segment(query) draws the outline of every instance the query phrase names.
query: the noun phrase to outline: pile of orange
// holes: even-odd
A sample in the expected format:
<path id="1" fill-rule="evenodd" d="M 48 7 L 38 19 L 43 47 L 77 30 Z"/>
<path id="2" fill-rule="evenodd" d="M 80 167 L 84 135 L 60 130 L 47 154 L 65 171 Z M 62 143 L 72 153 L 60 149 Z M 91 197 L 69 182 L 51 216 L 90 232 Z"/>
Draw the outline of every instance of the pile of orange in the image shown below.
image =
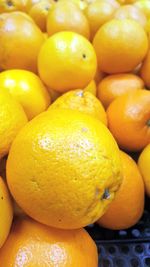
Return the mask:
<path id="1" fill-rule="evenodd" d="M 102 227 L 115 230 L 126 229 L 136 224 L 143 214 L 145 194 L 150 198 L 150 78 L 149 74 L 150 70 L 150 0 L 57 0 L 23 0 L 1 0 L 0 5 L 0 184 L 0 262 L 3 267 L 29 267 L 33 266 L 62 267 L 98 267 L 98 255 L 95 243 L 83 227 L 96 222 Z M 131 156 L 135 153 L 139 155 L 137 163 Z"/>

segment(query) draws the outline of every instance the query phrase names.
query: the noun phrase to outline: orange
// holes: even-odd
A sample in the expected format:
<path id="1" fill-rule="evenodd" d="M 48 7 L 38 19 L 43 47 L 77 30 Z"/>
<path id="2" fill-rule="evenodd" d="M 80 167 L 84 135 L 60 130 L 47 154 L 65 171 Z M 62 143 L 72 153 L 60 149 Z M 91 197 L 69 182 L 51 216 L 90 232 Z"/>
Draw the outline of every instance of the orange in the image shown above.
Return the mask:
<path id="1" fill-rule="evenodd" d="M 138 7 L 146 16 L 148 18 L 150 18 L 150 1 L 148 0 L 139 0 L 135 2 L 134 5 Z"/>
<path id="2" fill-rule="evenodd" d="M 0 90 L 0 141 L 1 139 L 0 146 L 0 158 L 1 158 L 8 153 L 11 145 L 16 136 L 22 127 L 27 123 L 27 119 L 22 107 L 21 106 L 11 95 L 3 90 Z"/>
<path id="3" fill-rule="evenodd" d="M 86 8 L 85 13 L 86 16 L 89 22 L 91 33 L 91 38 L 92 40 L 98 30 L 102 25 L 108 21 L 113 18 L 113 15 L 116 9 L 115 8 L 115 7 L 106 1 L 100 1 L 98 0 L 92 3 Z"/>
<path id="4" fill-rule="evenodd" d="M 141 217 L 143 213 L 144 209 L 144 186 L 143 182 L 142 177 L 136 163 L 135 164 L 134 160 L 125 153 L 121 151 L 120 150 L 120 154 L 123 168 L 123 181 L 120 188 L 116 194 L 116 196 L 114 200 L 110 205 L 108 209 L 104 215 L 99 219 L 98 223 L 102 226 L 110 229 L 117 230 L 125 229 L 130 227 L 136 224 Z"/>
<path id="5" fill-rule="evenodd" d="M 149 76 L 150 68 L 150 50 L 149 50 L 145 59 L 142 65 L 140 70 L 140 74 L 145 84 L 149 89 L 150 87 L 150 74 Z"/>
<path id="6" fill-rule="evenodd" d="M 0 44 L 1 42 L 0 49 L 0 68 L 5 69 L 25 69 L 30 70 L 36 72 L 37 70 L 37 57 L 41 46 L 44 41 L 44 37 L 43 34 L 37 26 L 31 20 L 26 18 L 29 16 L 24 16 L 24 13 L 13 12 L 8 14 L 4 19 L 3 13 L 0 17 Z"/>
<path id="7" fill-rule="evenodd" d="M 95 52 L 90 42 L 84 37 L 78 34 L 73 32 L 69 32 L 65 31 L 66 32 L 60 32 L 55 34 L 46 40 L 41 49 L 39 54 L 38 61 L 38 66 L 39 74 L 44 83 L 50 88 L 59 92 L 65 92 L 72 89 L 85 88 L 94 77 L 96 72 L 97 64 Z"/>
<path id="8" fill-rule="evenodd" d="M 98 98 L 99 98 L 105 108 L 109 108 L 108 107 L 113 100 L 122 95 L 128 92 L 131 92 L 144 88 L 144 84 L 142 79 L 139 77 L 133 74 L 113 74 L 115 75 L 110 75 L 106 77 L 99 83 L 97 91 Z"/>
<path id="9" fill-rule="evenodd" d="M 0 3 L 0 13 L 9 12 L 16 11 L 18 10 L 23 11 L 25 12 L 27 8 L 28 2 L 28 0 L 1 0 Z"/>
<path id="10" fill-rule="evenodd" d="M 83 13 L 80 9 L 75 3 L 67 1 L 64 0 L 59 2 L 52 6 L 52 7 L 49 11 L 48 17 L 47 20 L 47 31 L 49 36 L 53 35 L 55 33 L 62 31 L 71 31 L 76 32 L 86 37 L 87 38 L 89 38 L 90 34 L 89 24 L 87 19 Z"/>
<path id="11" fill-rule="evenodd" d="M 4 182 L 0 176 L 0 215 L 1 213 L 0 220 L 0 249 L 6 240 L 8 236 L 10 229 L 13 217 L 13 210 L 11 201 L 10 196 L 8 192 L 8 190 L 5 183 Z M 0 262 L 2 263 L 1 260 Z"/>
<path id="12" fill-rule="evenodd" d="M 142 27 L 146 28 L 147 22 L 147 18 L 143 12 L 137 7 L 133 5 L 124 5 L 117 9 L 114 15 L 114 18 L 117 19 L 130 19 L 134 20 L 139 23 Z"/>
<path id="13" fill-rule="evenodd" d="M 107 120 L 106 113 L 100 101 L 91 93 L 87 91 L 85 91 L 78 89 L 80 90 L 76 90 L 70 91 L 64 94 L 60 97 L 50 106 L 49 110 L 54 109 L 66 109 L 77 110 L 84 113 L 92 116 L 96 118 L 102 122 L 107 126 Z"/>
<path id="14" fill-rule="evenodd" d="M 60 230 L 48 227 L 36 222 L 30 219 L 26 218 L 24 219 L 15 219 L 10 235 L 2 249 L 0 251 L 0 261 L 3 266 L 8 267 L 14 267 L 18 265 L 18 261 L 20 267 L 39 267 L 43 266 L 48 267 L 78 267 L 76 266 L 85 267 L 98 267 L 98 255 L 96 246 L 94 242 L 87 232 L 83 229 L 74 230 L 70 231 L 65 230 Z"/>
<path id="15" fill-rule="evenodd" d="M 91 92 L 92 94 L 96 96 L 97 92 L 97 86 L 95 80 L 93 80 L 84 88 L 84 92 Z"/>
<path id="16" fill-rule="evenodd" d="M 150 141 L 150 91 L 146 90 L 137 90 L 132 93 L 130 92 L 123 95 L 114 100 L 109 106 L 107 110 L 107 115 L 109 128 L 116 140 L 120 147 L 126 150 L 133 151 L 137 151 L 143 149 Z"/>
<path id="17" fill-rule="evenodd" d="M 122 180 L 122 171 L 121 167 L 118 147 L 110 132 L 103 123 L 93 117 L 78 111 L 61 109 L 56 108 L 41 114 L 28 123 L 20 132 L 13 143 L 8 157 L 6 169 L 7 169 L 7 181 L 11 192 L 18 205 L 31 217 L 44 224 L 58 228 L 67 229 L 71 229 L 80 228 L 97 220 L 104 212 L 113 199 L 119 187 Z"/>
<path id="18" fill-rule="evenodd" d="M 114 19 L 106 23 L 99 29 L 94 38 L 93 44 L 96 52 L 98 61 L 99 69 L 107 73 L 113 74 L 118 73 L 129 72 L 133 70 L 144 58 L 147 52 L 148 48 L 148 39 L 146 34 L 144 30 L 140 24 L 132 20 L 125 19 L 121 20 Z"/>
<path id="19" fill-rule="evenodd" d="M 46 32 L 46 28 L 47 18 L 49 11 L 52 6 L 52 2 L 51 2 L 48 0 L 43 0 L 37 3 L 38 4 L 32 5 L 34 6 L 30 9 L 29 14 L 33 19 L 38 26 L 41 30 L 41 31 Z"/>
<path id="20" fill-rule="evenodd" d="M 30 119 L 31 119 L 47 109 L 50 104 L 50 97 L 45 87 L 38 76 L 31 72 L 24 70 L 8 70 L 0 73 L 0 90 L 5 90 L 12 94 L 15 98 L 22 106 L 29 120 Z"/>
<path id="21" fill-rule="evenodd" d="M 150 197 L 150 163 L 149 165 L 150 159 L 150 144 L 148 144 L 141 153 L 138 160 L 138 165 L 142 175 L 144 181 L 145 187 L 146 192 L 149 197 Z"/>

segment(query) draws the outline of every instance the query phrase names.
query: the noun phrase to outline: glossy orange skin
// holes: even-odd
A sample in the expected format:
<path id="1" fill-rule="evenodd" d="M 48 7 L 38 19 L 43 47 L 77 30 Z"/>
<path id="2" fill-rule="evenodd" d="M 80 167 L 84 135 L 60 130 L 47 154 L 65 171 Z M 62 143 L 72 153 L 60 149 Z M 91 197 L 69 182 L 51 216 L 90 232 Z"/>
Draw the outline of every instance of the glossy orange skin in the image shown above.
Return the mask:
<path id="1" fill-rule="evenodd" d="M 90 30 L 88 21 L 86 17 L 80 9 L 75 3 L 68 1 L 57 1 L 59 2 L 54 5 L 53 5 L 49 12 L 47 20 L 47 32 L 49 36 L 51 36 L 56 33 L 62 31 L 71 31 L 76 32 L 82 35 L 88 39 L 89 39 L 90 35 Z"/>
<path id="2" fill-rule="evenodd" d="M 150 87 L 150 74 L 149 76 L 150 70 L 150 49 L 141 67 L 140 74 L 141 77 L 145 83 L 145 84 L 149 89 Z"/>
<path id="3" fill-rule="evenodd" d="M 99 83 L 97 91 L 97 95 L 100 100 L 105 108 L 109 108 L 108 107 L 113 100 L 117 98 L 116 97 L 120 96 L 128 92 L 132 92 L 144 88 L 144 84 L 143 80 L 139 77 L 133 74 L 116 74 L 114 75 L 110 75 L 106 77 Z"/>
<path id="4" fill-rule="evenodd" d="M 128 93 L 115 99 L 110 105 L 107 110 L 108 125 L 110 130 L 115 138 L 117 142 L 120 147 L 126 150 L 133 151 L 138 151 L 144 148 L 148 144 L 150 143 L 150 125 L 149 127 L 150 119 L 150 91 L 146 90 L 138 90 L 132 93 Z"/>
<path id="5" fill-rule="evenodd" d="M 31 20 L 26 18 L 23 13 L 13 12 L 4 16 L 3 13 L 0 17 L 0 41 L 1 45 L 0 46 L 0 68 L 5 69 L 24 69 L 32 71 L 37 73 L 37 57 L 42 44 L 43 44 L 44 38 L 43 34 L 37 26 Z"/>
<path id="6" fill-rule="evenodd" d="M 109 207 L 105 214 L 100 218 L 98 222 L 100 225 L 110 229 L 117 230 L 125 229 L 130 227 L 136 224 L 141 217 L 143 213 L 144 207 L 144 185 L 143 180 L 137 165 L 132 158 L 128 156 L 129 155 L 121 151 L 120 152 L 121 159 L 123 170 L 123 181 L 117 193 L 116 192 L 116 197 Z"/>
<path id="7" fill-rule="evenodd" d="M 0 261 L 2 266 L 9 267 L 18 267 L 16 266 L 25 267 L 64 267 L 78 267 L 76 266 L 85 267 L 97 267 L 98 263 L 98 258 L 96 246 L 94 242 L 88 234 L 84 229 L 80 229 L 71 231 L 65 230 L 60 230 L 53 228 L 48 227 L 34 221 L 26 218 L 27 219 L 17 219 L 14 223 L 10 234 L 6 242 L 3 247 L 0 251 Z"/>

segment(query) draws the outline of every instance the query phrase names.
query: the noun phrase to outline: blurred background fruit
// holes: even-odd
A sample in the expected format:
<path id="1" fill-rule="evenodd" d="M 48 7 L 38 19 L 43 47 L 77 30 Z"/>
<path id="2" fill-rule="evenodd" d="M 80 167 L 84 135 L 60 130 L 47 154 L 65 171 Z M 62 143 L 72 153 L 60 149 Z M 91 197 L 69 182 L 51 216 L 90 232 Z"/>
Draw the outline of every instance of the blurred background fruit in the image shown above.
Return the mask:
<path id="1" fill-rule="evenodd" d="M 11 144 L 21 128 L 27 123 L 27 118 L 23 109 L 19 103 L 8 93 L 2 90 L 0 90 L 0 138 L 1 142 L 0 143 L 0 158 L 1 158 L 7 154 L 8 154 Z"/>
<path id="2" fill-rule="evenodd" d="M 91 38 L 92 40 L 96 33 L 102 25 L 108 21 L 113 18 L 113 15 L 116 9 L 112 4 L 106 1 L 101 1 L 97 0 L 88 6 L 85 10 L 85 14 L 89 22 L 91 35 Z"/>
<path id="3" fill-rule="evenodd" d="M 139 77 L 133 74 L 128 74 L 124 73 L 126 74 L 118 74 L 110 75 L 104 78 L 99 84 L 97 90 L 97 95 L 100 100 L 105 108 L 107 109 L 111 102 L 119 96 L 120 96 L 128 92 L 133 92 L 144 88 L 144 84 L 143 80 Z"/>
<path id="4" fill-rule="evenodd" d="M 0 90 L 4 90 L 9 92 L 22 106 L 29 120 L 36 116 L 47 109 L 50 104 L 50 96 L 42 82 L 38 76 L 31 72 L 24 70 L 8 70 L 0 73 Z"/>
<path id="5" fill-rule="evenodd" d="M 138 7 L 131 5 L 124 5 L 117 9 L 114 15 L 114 18 L 117 19 L 123 20 L 124 19 L 131 19 L 136 21 L 137 22 L 145 29 L 147 24 L 147 18 L 142 10 L 141 11 Z"/>
<path id="6" fill-rule="evenodd" d="M 88 20 L 78 6 L 71 1 L 67 1 L 63 0 L 53 5 L 49 11 L 47 21 L 47 32 L 49 36 L 53 35 L 55 33 L 62 31 L 71 31 L 76 32 L 84 36 L 89 39 L 90 35 L 90 32 Z"/>
<path id="7" fill-rule="evenodd" d="M 150 133 L 149 129 L 150 121 L 150 91 L 142 89 L 144 90 L 138 90 L 131 93 L 127 93 L 115 99 L 109 106 L 107 110 L 108 125 L 110 130 L 111 131 L 119 146 L 123 149 L 127 151 L 139 151 L 143 149 L 146 145 L 150 143 Z"/>
<path id="8" fill-rule="evenodd" d="M 41 30 L 41 31 L 46 32 L 46 28 L 47 18 L 49 11 L 52 7 L 52 5 L 55 3 L 48 1 L 50 0 L 44 0 L 40 1 L 36 4 L 32 6 L 32 7 L 29 11 L 28 13 L 33 19 L 37 25 Z"/>
<path id="9" fill-rule="evenodd" d="M 131 71 L 143 60 L 146 55 L 148 48 L 148 39 L 146 34 L 144 30 L 140 25 L 140 24 L 132 20 L 126 20 L 128 19 L 120 20 L 114 19 L 106 23 L 99 29 L 94 38 L 93 45 L 95 49 L 97 56 L 99 68 L 100 70 L 111 74 L 127 72 Z"/>
<path id="10" fill-rule="evenodd" d="M 0 68 L 5 70 L 8 69 L 24 69 L 32 71 L 37 73 L 37 57 L 42 44 L 44 41 L 44 37 L 41 31 L 31 19 L 27 19 L 28 15 L 24 16 L 19 12 L 12 12 L 3 17 L 3 13 L 0 17 L 0 33 L 1 31 L 0 40 L 1 45 L 0 48 Z"/>

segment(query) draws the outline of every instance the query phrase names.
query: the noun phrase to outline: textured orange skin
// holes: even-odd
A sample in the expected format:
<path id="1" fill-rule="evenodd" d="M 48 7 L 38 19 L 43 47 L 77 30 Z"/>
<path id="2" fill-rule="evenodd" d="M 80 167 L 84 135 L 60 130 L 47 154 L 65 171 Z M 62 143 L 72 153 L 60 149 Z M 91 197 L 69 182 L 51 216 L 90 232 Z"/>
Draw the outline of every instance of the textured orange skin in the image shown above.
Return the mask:
<path id="1" fill-rule="evenodd" d="M 57 228 L 70 229 L 80 228 L 97 220 L 105 211 L 119 187 L 122 180 L 121 166 L 118 147 L 114 139 L 108 129 L 99 121 L 91 116 L 87 115 L 75 110 L 52 109 L 41 114 L 28 123 L 20 132 L 17 136 L 11 147 L 7 162 L 7 180 L 11 192 L 19 206 L 29 215 L 40 222 Z M 103 198 L 104 192 L 108 187 L 110 194 L 109 199 Z"/>
<path id="2" fill-rule="evenodd" d="M 133 5 L 124 5 L 126 6 L 121 6 L 121 7 L 117 9 L 114 15 L 114 18 L 119 19 L 132 19 L 139 23 L 144 29 L 146 29 L 147 19 L 147 18 L 143 12 L 137 7 Z"/>
<path id="3" fill-rule="evenodd" d="M 60 230 L 48 227 L 26 218 L 27 219 L 19 219 L 15 220 L 10 234 L 8 239 L 3 247 L 0 251 L 0 261 L 2 266 L 9 267 L 18 267 L 16 266 L 25 267 L 78 267 L 76 266 L 85 267 L 97 267 L 98 263 L 98 256 L 96 246 L 94 242 L 85 230 L 83 229 L 68 231 Z"/>
<path id="4" fill-rule="evenodd" d="M 49 36 L 53 35 L 55 33 L 62 31 L 71 31 L 76 32 L 82 35 L 88 39 L 89 39 L 90 33 L 89 24 L 87 19 L 83 13 L 80 9 L 75 3 L 67 1 L 61 1 L 54 5 L 53 5 L 49 12 L 47 20 L 47 32 Z"/>
<path id="5" fill-rule="evenodd" d="M 89 41 L 83 36 L 73 32 L 64 31 L 56 33 L 47 39 L 43 45 L 40 51 L 38 58 L 38 68 L 39 74 L 44 83 L 50 88 L 54 90 L 62 93 L 70 90 L 79 88 L 84 89 L 94 77 L 96 72 L 97 64 L 96 55 L 93 47 Z"/>
<path id="6" fill-rule="evenodd" d="M 150 159 L 150 144 L 148 144 L 141 153 L 138 160 L 138 165 L 142 175 L 145 186 L 145 190 L 147 195 L 150 197 L 150 163 L 149 165 Z"/>
<path id="7" fill-rule="evenodd" d="M 128 93 L 115 99 L 110 105 L 107 110 L 108 126 L 120 147 L 126 150 L 133 151 L 138 151 L 144 148 L 148 144 L 150 143 L 150 128 L 148 125 L 150 118 L 150 91 L 146 90 L 138 90 L 132 93 Z"/>
<path id="8" fill-rule="evenodd" d="M 114 19 L 104 24 L 97 32 L 94 38 L 93 43 L 97 56 L 99 69 L 104 72 L 111 74 L 129 72 L 135 69 L 135 68 L 145 57 L 148 50 L 148 39 L 146 33 L 141 25 L 133 20 L 126 19 L 120 20 Z"/>
<path id="9" fill-rule="evenodd" d="M 117 230 L 125 229 L 130 227 L 136 224 L 141 217 L 143 213 L 144 209 L 144 187 L 143 180 L 137 165 L 132 158 L 131 158 L 125 153 L 121 151 L 120 154 L 121 154 L 121 158 L 123 169 L 123 181 L 120 188 L 116 194 L 116 196 L 114 200 L 110 205 L 108 209 L 104 215 L 99 219 L 98 223 L 103 226 L 110 229 Z"/>
<path id="10" fill-rule="evenodd" d="M 113 15 L 116 9 L 115 7 L 106 1 L 100 1 L 98 0 L 89 5 L 84 12 L 89 22 L 91 35 L 91 40 L 92 40 L 99 28 L 105 23 L 113 18 Z"/>
<path id="11" fill-rule="evenodd" d="M 78 89 L 78 90 L 69 91 L 61 96 L 50 106 L 48 110 L 60 108 L 63 109 L 68 109 L 80 111 L 84 113 L 92 116 L 96 118 L 102 122 L 107 126 L 107 118 L 106 113 L 101 103 L 92 93 L 83 91 L 83 90 Z"/>
<path id="12" fill-rule="evenodd" d="M 44 38 L 43 34 L 37 26 L 30 20 L 26 18 L 27 15 L 25 16 L 19 12 L 10 13 L 4 18 L 3 13 L 0 17 L 0 44 L 1 42 L 0 49 L 0 68 L 5 69 L 23 69 L 30 70 L 37 73 L 37 57 L 42 44 L 44 42 Z"/>
<path id="13" fill-rule="evenodd" d="M 104 78 L 99 84 L 97 90 L 97 95 L 100 100 L 105 108 L 109 108 L 108 107 L 113 100 L 122 95 L 128 92 L 132 92 L 144 88 L 144 84 L 143 80 L 139 77 L 133 74 L 113 74 L 115 75 L 110 75 Z"/>

